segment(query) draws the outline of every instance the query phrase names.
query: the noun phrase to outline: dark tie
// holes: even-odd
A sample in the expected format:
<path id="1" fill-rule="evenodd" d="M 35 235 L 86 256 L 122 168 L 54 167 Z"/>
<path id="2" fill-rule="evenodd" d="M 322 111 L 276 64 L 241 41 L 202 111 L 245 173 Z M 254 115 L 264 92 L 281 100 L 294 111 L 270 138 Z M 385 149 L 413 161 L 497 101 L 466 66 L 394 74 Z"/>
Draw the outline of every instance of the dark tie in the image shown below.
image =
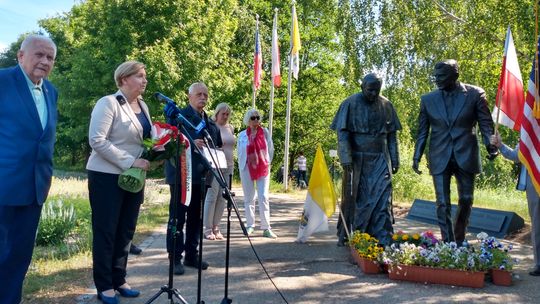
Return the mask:
<path id="1" fill-rule="evenodd" d="M 449 92 L 445 91 L 443 91 L 443 97 L 448 117 L 451 117 L 453 108 L 454 98 L 454 91 Z"/>

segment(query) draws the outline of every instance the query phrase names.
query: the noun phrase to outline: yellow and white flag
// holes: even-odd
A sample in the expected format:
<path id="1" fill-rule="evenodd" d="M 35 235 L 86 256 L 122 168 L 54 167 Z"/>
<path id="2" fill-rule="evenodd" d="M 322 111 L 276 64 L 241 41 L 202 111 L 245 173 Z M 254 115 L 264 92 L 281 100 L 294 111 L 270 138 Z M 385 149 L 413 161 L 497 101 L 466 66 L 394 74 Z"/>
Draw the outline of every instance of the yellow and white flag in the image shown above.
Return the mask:
<path id="1" fill-rule="evenodd" d="M 292 38 L 292 48 L 291 52 L 292 70 L 293 75 L 295 79 L 298 79 L 299 68 L 300 64 L 299 51 L 301 49 L 301 45 L 299 29 L 296 11 L 294 4 L 292 10 L 292 34 L 291 32 Z"/>
<path id="2" fill-rule="evenodd" d="M 336 205 L 336 196 L 332 180 L 326 164 L 322 149 L 320 145 L 318 145 L 310 177 L 307 196 L 305 202 L 298 233 L 296 241 L 302 243 L 306 242 L 310 235 L 316 232 L 328 230 L 328 218 L 334 213 Z"/>

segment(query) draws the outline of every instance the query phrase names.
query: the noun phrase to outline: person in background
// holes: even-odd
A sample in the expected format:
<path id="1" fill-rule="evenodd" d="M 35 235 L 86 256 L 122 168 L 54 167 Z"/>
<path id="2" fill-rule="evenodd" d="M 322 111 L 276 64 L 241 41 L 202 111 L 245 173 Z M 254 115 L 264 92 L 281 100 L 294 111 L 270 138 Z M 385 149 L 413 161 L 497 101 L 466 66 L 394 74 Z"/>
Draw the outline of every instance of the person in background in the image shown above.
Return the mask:
<path id="1" fill-rule="evenodd" d="M 103 303 L 112 304 L 118 303 L 117 291 L 124 297 L 138 297 L 140 292 L 132 288 L 126 281 L 126 269 L 129 249 L 135 230 L 140 207 L 144 199 L 144 188 L 135 194 L 118 187 L 119 174 L 131 167 L 149 170 L 149 160 L 140 158 L 143 151 L 143 140 L 150 137 L 152 124 L 148 108 L 140 96 L 145 90 L 147 83 L 145 65 L 136 61 L 128 61 L 119 65 L 114 73 L 114 79 L 119 90 L 113 94 L 105 96 L 98 100 L 92 112 L 89 129 L 89 142 L 92 152 L 87 163 L 89 198 L 92 211 L 93 252 L 93 275 L 98 297 Z"/>
<path id="2" fill-rule="evenodd" d="M 531 220 L 531 236 L 533 253 L 535 266 L 529 273 L 532 276 L 540 276 L 540 195 L 536 190 L 527 171 L 525 166 L 521 165 L 517 188 L 519 191 L 526 191 L 529 213 Z M 498 148 L 504 158 L 508 159 L 515 162 L 520 162 L 518 155 L 519 149 L 519 142 L 513 150 L 502 142 L 500 134 L 497 132 L 490 137 L 490 143 Z"/>
<path id="3" fill-rule="evenodd" d="M 255 109 L 250 109 L 245 113 L 243 121 L 247 128 L 239 133 L 237 150 L 238 156 L 238 163 L 244 196 L 245 211 L 247 230 L 249 236 L 255 231 L 255 184 L 257 188 L 257 198 L 259 206 L 260 224 L 264 237 L 273 238 L 277 238 L 276 234 L 271 230 L 270 217 L 269 192 L 269 183 L 270 165 L 273 158 L 274 150 L 273 142 L 267 129 L 261 126 L 261 117 L 259 111 Z"/>
<path id="4" fill-rule="evenodd" d="M 216 147 L 222 147 L 222 142 L 219 129 L 213 121 L 209 119 L 204 109 L 208 102 L 209 94 L 207 86 L 201 82 L 195 82 L 188 88 L 188 95 L 189 103 L 184 109 L 179 109 L 174 105 L 168 103 L 164 110 L 170 124 L 178 125 L 178 114 L 181 114 L 192 126 L 206 125 L 201 131 L 186 127 L 187 132 L 193 141 L 190 146 L 192 158 L 192 181 L 191 198 L 189 206 L 174 201 L 174 186 L 178 179 L 174 177 L 180 173 L 168 160 L 165 165 L 166 181 L 170 189 L 170 217 L 175 216 L 178 220 L 177 232 L 178 236 L 175 248 L 173 248 L 173 235 L 169 228 L 167 234 L 167 249 L 170 255 L 174 251 L 174 274 L 183 275 L 185 271 L 184 266 L 197 268 L 201 264 L 201 269 L 206 270 L 209 266 L 207 262 L 203 260 L 199 261 L 198 250 L 202 217 L 201 202 L 205 194 L 201 189 L 203 177 L 206 177 L 206 185 L 213 176 L 208 172 L 204 164 L 204 156 L 198 153 L 194 145 L 201 149 L 206 146 L 206 133 L 210 136 Z M 177 203 L 176 214 L 172 212 L 172 205 Z M 183 252 L 185 252 L 183 266 L 181 261 Z M 186 226 L 184 239 L 184 225 Z"/>
<path id="5" fill-rule="evenodd" d="M 223 190 L 216 179 L 214 178 L 210 189 L 208 189 L 204 206 L 204 224 L 206 228 L 204 235 L 206 239 L 213 240 L 219 240 L 224 238 L 220 231 L 219 226 L 225 207 L 226 201 L 222 194 Z M 236 138 L 234 134 L 234 129 L 229 123 L 230 116 L 232 112 L 230 107 L 226 102 L 218 104 L 212 117 L 219 129 L 222 141 L 222 148 L 226 158 L 227 164 L 227 169 L 221 171 L 226 183 L 229 184 L 229 177 L 233 174 L 234 166 L 234 162 L 233 153 L 236 142 Z"/>
<path id="6" fill-rule="evenodd" d="M 38 35 L 29 35 L 23 41 L 17 54 L 18 65 L 0 70 L 0 137 L 2 141 L 0 150 L 0 303 L 21 303 L 22 285 L 31 261 L 39 221 L 43 204 L 45 203 L 51 184 L 53 169 L 53 155 L 58 114 L 57 109 L 58 92 L 47 79 L 53 68 L 57 51 L 55 43 L 49 37 Z"/>
<path id="7" fill-rule="evenodd" d="M 305 156 L 304 155 L 303 151 L 300 151 L 298 157 L 296 161 L 296 165 L 298 172 L 297 181 L 297 185 L 301 188 L 303 189 L 307 187 L 306 175 L 307 169 L 307 160 Z"/>

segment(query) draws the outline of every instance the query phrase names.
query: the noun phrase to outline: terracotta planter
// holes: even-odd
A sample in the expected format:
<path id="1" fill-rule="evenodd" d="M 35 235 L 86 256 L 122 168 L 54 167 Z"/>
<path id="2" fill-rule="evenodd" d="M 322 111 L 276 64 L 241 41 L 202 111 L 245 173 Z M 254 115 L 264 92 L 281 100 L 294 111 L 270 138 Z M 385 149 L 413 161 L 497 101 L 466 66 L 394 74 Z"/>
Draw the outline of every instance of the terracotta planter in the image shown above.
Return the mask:
<path id="1" fill-rule="evenodd" d="M 381 270 L 377 261 L 375 261 L 360 257 L 360 256 L 357 251 L 353 248 L 351 248 L 351 254 L 353 259 L 360 268 L 365 274 L 377 274 L 381 272 Z"/>
<path id="2" fill-rule="evenodd" d="M 478 288 L 484 287 L 485 272 L 472 272 L 459 270 L 436 268 L 417 266 L 399 265 L 390 268 L 388 272 L 389 274 L 389 278 L 395 280 L 400 280 L 424 283 L 440 284 L 458 286 Z"/>
<path id="3" fill-rule="evenodd" d="M 495 269 L 491 269 L 490 271 L 492 279 L 493 284 L 501 286 L 511 286 L 512 284 L 512 273 L 508 271 L 504 270 Z"/>

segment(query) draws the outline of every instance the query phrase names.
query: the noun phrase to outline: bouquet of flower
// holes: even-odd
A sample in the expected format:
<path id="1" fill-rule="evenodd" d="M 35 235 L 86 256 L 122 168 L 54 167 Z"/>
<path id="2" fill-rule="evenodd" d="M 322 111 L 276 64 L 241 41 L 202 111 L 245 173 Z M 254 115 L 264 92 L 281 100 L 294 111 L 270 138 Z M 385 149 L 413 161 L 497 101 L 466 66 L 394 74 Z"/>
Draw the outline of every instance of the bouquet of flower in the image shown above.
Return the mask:
<path id="1" fill-rule="evenodd" d="M 144 150 L 141 156 L 141 158 L 149 160 L 151 163 L 151 167 L 161 163 L 162 160 L 173 159 L 177 151 L 177 140 L 179 140 L 179 134 L 181 137 L 180 149 L 179 153 L 181 153 L 183 149 L 189 145 L 188 141 L 183 135 L 179 133 L 177 127 L 164 123 L 154 122 L 151 131 L 151 138 L 144 140 L 143 144 Z M 118 183 L 119 187 L 127 191 L 135 193 L 141 191 L 144 185 L 146 177 L 146 171 L 140 168 L 130 168 L 122 173 L 119 177 Z"/>
<path id="2" fill-rule="evenodd" d="M 477 234 L 477 238 L 480 242 L 480 258 L 487 261 L 490 269 L 495 269 L 511 271 L 514 265 L 518 261 L 515 259 L 511 259 L 510 252 L 513 248 L 512 243 L 506 246 L 504 245 L 493 237 L 489 237 L 487 233 L 483 232 Z"/>
<path id="3" fill-rule="evenodd" d="M 353 232 L 349 241 L 349 245 L 356 250 L 360 257 L 365 258 L 371 260 L 378 260 L 379 255 L 385 250 L 379 245 L 379 241 L 375 238 L 371 236 L 367 233 L 363 233 L 357 230 Z"/>

